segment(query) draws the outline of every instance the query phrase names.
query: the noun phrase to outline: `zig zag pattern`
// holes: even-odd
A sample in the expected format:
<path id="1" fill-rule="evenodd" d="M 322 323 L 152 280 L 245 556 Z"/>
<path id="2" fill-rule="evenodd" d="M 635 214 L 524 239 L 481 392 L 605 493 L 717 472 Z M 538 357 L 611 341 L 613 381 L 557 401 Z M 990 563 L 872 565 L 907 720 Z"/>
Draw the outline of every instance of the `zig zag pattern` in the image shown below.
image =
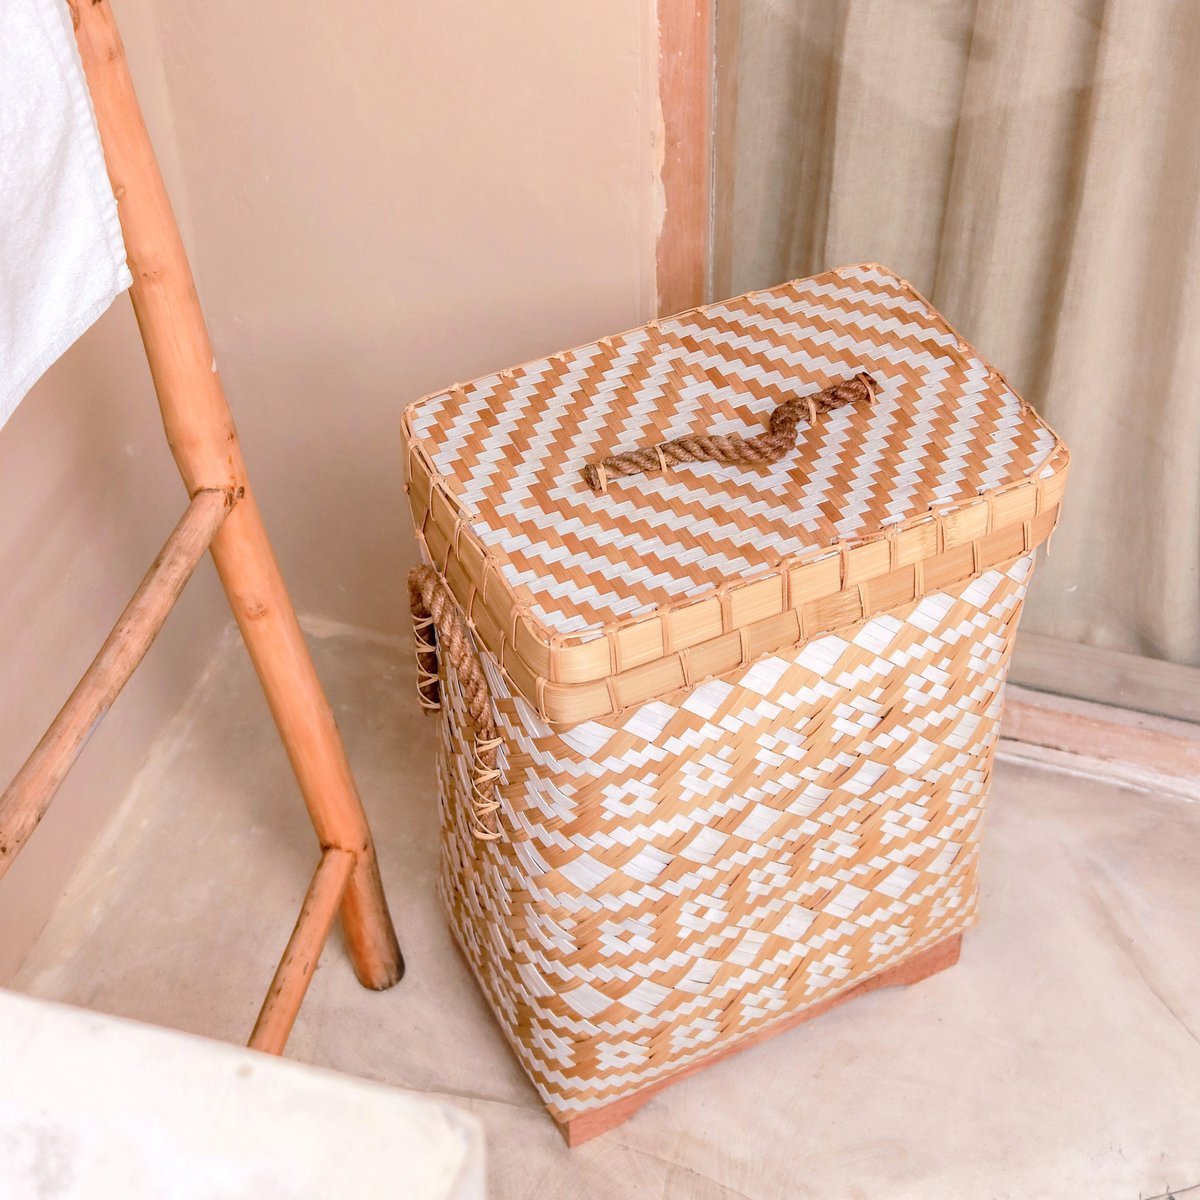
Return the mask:
<path id="1" fill-rule="evenodd" d="M 1006 385 L 903 281 L 875 267 L 853 267 L 718 304 L 429 397 L 414 408 L 413 430 L 509 583 L 526 594 L 532 615 L 557 633 L 582 634 L 773 566 L 779 559 L 859 536 L 1036 473 L 1044 467 L 1057 441 Z M 826 417 L 793 454 L 769 468 L 740 469 L 705 463 L 622 482 L 598 498 L 581 481 L 581 468 L 592 457 L 697 431 L 760 433 L 777 402 L 866 369 L 881 383 L 880 399 L 868 411 L 846 408 Z"/>
<path id="2" fill-rule="evenodd" d="M 441 887 L 455 933 L 512 1045 L 548 1107 L 560 1120 L 609 1103 L 780 1018 L 793 1014 L 966 927 L 975 914 L 977 844 L 1011 643 L 1033 560 L 1029 554 L 957 586 L 695 687 L 690 693 L 563 731 L 550 730 L 483 654 L 503 735 L 502 840 L 480 844 L 467 826 L 472 739 L 456 680 L 445 680 L 439 769 L 443 836 Z"/>

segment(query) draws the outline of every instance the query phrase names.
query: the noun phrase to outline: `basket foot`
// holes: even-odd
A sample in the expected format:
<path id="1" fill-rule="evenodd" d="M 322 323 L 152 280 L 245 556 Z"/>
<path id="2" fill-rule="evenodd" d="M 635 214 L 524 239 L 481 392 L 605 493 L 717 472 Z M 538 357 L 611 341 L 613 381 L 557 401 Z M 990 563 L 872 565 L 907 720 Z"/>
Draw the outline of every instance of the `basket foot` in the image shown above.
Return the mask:
<path id="1" fill-rule="evenodd" d="M 954 965 L 960 957 L 962 937 L 960 932 L 855 985 L 846 991 L 814 1005 L 765 1029 L 755 1032 L 639 1091 L 603 1106 L 565 1119 L 554 1118 L 569 1147 L 573 1148 L 616 1127 L 631 1117 L 661 1090 L 695 1072 L 709 1066 L 733 1053 L 750 1047 L 822 1014 L 853 998 L 881 988 L 911 985 Z"/>

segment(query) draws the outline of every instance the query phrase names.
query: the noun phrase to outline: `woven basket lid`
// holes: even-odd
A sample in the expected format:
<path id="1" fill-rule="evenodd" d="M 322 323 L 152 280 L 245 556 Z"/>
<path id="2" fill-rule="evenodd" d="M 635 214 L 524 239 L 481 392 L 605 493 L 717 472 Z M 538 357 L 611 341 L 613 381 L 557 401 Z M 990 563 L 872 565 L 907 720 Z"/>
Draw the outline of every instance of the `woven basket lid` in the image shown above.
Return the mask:
<path id="1" fill-rule="evenodd" d="M 988 550 L 1025 552 L 1053 528 L 1067 464 L 1067 449 L 1041 420 L 909 284 L 879 266 L 850 266 L 695 310 L 428 396 L 404 413 L 411 500 L 431 561 L 441 568 L 481 639 L 543 716 L 564 721 L 597 715 L 665 689 L 613 688 L 632 672 L 815 601 L 857 588 L 858 619 L 867 613 L 863 585 L 1009 529 L 1023 533 Z M 606 455 L 696 433 L 761 434 L 775 405 L 868 371 L 879 389 L 874 404 L 841 408 L 800 429 L 798 448 L 774 465 L 749 468 L 696 462 L 613 482 L 599 495 L 582 478 L 584 465 Z M 977 545 L 970 566 L 981 569 Z M 682 683 L 694 677 L 684 661 Z"/>

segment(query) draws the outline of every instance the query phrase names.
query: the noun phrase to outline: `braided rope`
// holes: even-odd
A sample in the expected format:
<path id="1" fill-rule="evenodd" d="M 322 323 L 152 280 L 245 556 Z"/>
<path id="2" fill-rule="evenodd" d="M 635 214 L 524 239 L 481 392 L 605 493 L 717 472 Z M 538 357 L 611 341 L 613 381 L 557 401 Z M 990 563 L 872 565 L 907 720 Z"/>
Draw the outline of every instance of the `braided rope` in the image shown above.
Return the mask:
<path id="1" fill-rule="evenodd" d="M 410 606 L 415 629 L 419 703 L 429 712 L 441 709 L 441 686 L 438 671 L 438 654 L 444 653 L 449 664 L 454 668 L 473 727 L 474 751 L 472 778 L 472 810 L 469 816 L 472 833 L 480 840 L 496 840 L 501 836 L 496 815 L 500 807 L 495 790 L 501 774 L 497 766 L 498 749 L 502 743 L 493 716 L 489 686 L 469 630 L 452 592 L 435 569 L 424 565 L 413 568 L 408 575 Z M 424 635 L 431 629 L 435 637 L 432 642 Z"/>
<path id="2" fill-rule="evenodd" d="M 850 379 L 833 384 L 813 395 L 789 398 L 778 405 L 771 414 L 768 432 L 748 439 L 738 434 L 720 435 L 691 435 L 649 447 L 643 447 L 610 456 L 585 466 L 582 476 L 595 493 L 605 493 L 610 479 L 668 469 L 669 465 L 690 462 L 714 461 L 725 465 L 756 466 L 776 463 L 796 446 L 800 420 L 805 417 L 814 426 L 820 414 L 853 403 L 873 403 L 878 385 L 870 375 L 861 371 Z"/>

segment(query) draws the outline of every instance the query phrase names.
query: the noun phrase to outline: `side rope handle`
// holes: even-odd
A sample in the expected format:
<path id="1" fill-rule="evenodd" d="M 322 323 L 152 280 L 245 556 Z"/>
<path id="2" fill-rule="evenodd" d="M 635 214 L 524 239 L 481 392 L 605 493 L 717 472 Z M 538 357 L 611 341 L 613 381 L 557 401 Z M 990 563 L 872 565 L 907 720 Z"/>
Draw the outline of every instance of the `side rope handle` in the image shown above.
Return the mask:
<path id="1" fill-rule="evenodd" d="M 812 395 L 792 397 L 778 405 L 771 414 L 769 431 L 749 439 L 737 434 L 719 435 L 690 435 L 678 439 L 609 456 L 586 465 L 583 471 L 584 480 L 596 494 L 605 493 L 611 479 L 657 471 L 665 472 L 671 465 L 687 462 L 714 461 L 725 465 L 754 466 L 773 464 L 781 459 L 797 445 L 799 421 L 805 416 L 811 425 L 816 425 L 819 415 L 852 403 L 873 403 L 878 391 L 877 382 L 866 372 L 859 372 L 851 378 L 835 383 Z"/>
<path id="2" fill-rule="evenodd" d="M 472 834 L 480 840 L 495 841 L 502 836 L 496 815 L 500 807 L 496 793 L 500 772 L 497 766 L 498 749 L 502 743 L 494 720 L 489 685 L 471 635 L 453 594 L 435 568 L 425 565 L 412 568 L 407 579 L 416 646 L 418 700 L 426 711 L 438 711 L 442 708 L 438 660 L 439 652 L 444 652 L 456 673 L 471 722 L 474 738 L 472 777 L 472 800 L 469 818 Z"/>

